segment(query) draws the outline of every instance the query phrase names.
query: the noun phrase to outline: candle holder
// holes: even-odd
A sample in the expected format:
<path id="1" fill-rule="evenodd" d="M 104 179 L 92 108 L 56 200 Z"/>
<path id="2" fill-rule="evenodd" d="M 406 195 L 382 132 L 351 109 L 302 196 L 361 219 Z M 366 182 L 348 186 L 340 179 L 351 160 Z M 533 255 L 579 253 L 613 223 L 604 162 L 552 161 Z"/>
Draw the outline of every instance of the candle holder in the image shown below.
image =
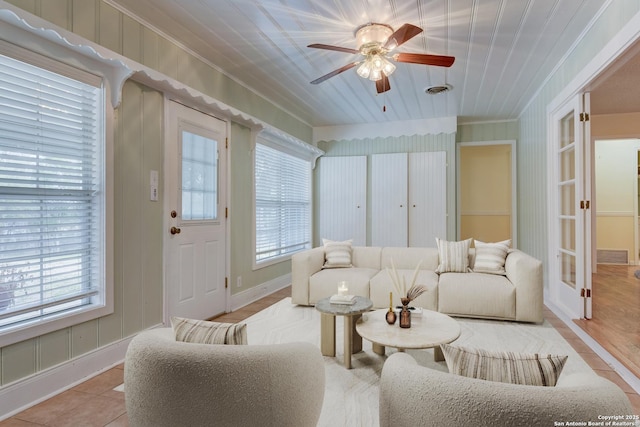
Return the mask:
<path id="1" fill-rule="evenodd" d="M 393 308 L 393 301 L 392 292 L 390 292 L 390 303 L 388 312 L 386 314 L 386 319 L 387 323 L 391 325 L 395 324 L 396 319 L 397 317 L 395 312 Z"/>
<path id="2" fill-rule="evenodd" d="M 342 281 L 338 283 L 338 295 L 340 296 L 344 296 L 348 295 L 348 282 L 346 281 Z"/>

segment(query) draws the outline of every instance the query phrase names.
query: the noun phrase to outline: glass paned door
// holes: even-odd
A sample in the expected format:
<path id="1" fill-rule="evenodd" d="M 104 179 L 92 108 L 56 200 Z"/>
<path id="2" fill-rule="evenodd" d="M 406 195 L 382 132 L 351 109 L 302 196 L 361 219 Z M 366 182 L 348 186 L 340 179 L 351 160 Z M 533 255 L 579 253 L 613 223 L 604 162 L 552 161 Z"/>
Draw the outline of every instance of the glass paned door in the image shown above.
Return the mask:
<path id="1" fill-rule="evenodd" d="M 576 256 L 576 214 L 575 210 L 576 174 L 575 161 L 576 157 L 575 124 L 575 114 L 573 110 L 560 119 L 560 127 L 558 158 L 559 192 L 559 262 L 560 282 L 575 289 L 577 265 Z"/>
<path id="2" fill-rule="evenodd" d="M 589 293 L 591 288 L 590 199 L 589 150 L 585 148 L 590 144 L 588 116 L 588 94 L 581 94 L 554 115 L 554 133 L 553 137 L 554 155 L 552 167 L 555 199 L 552 203 L 553 218 L 549 228 L 555 259 L 551 259 L 550 270 L 551 299 L 572 318 L 589 318 L 591 314 L 591 299 Z"/>

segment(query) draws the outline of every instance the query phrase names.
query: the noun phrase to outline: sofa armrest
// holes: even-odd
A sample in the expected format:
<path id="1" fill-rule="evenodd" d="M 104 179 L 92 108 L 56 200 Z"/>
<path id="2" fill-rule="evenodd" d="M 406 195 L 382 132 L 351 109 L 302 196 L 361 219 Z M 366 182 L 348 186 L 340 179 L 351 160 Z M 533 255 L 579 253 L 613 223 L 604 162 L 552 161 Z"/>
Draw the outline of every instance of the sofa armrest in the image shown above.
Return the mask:
<path id="1" fill-rule="evenodd" d="M 294 254 L 291 259 L 292 277 L 292 303 L 302 305 L 309 305 L 309 280 L 312 275 L 321 270 L 325 260 L 325 256 L 324 247 L 320 247 L 315 248 Z"/>
<path id="2" fill-rule="evenodd" d="M 506 259 L 505 268 L 507 277 L 516 288 L 516 320 L 518 321 L 539 323 L 543 321 L 543 273 L 541 261 L 519 250 L 513 250 L 508 255 Z"/>

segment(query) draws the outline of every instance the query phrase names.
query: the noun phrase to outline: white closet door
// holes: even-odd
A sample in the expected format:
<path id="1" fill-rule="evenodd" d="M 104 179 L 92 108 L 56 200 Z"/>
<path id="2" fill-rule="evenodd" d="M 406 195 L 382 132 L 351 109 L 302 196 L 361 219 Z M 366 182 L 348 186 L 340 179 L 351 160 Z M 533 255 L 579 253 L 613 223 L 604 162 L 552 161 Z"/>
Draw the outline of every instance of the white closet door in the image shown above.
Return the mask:
<path id="1" fill-rule="evenodd" d="M 416 247 L 436 247 L 435 238 L 447 239 L 447 223 L 446 200 L 447 195 L 446 180 L 446 152 L 426 152 L 422 153 L 409 153 L 409 246 Z"/>
<path id="2" fill-rule="evenodd" d="M 342 240 L 353 239 L 353 246 L 366 246 L 366 202 L 367 180 L 367 156 L 344 156 L 342 157 L 321 157 L 318 164 L 319 192 L 319 222 L 318 226 L 320 237 L 332 240 Z"/>
<path id="3" fill-rule="evenodd" d="M 408 242 L 407 191 L 408 166 L 407 153 L 395 153 L 393 154 L 380 154 L 371 156 L 371 169 L 372 173 L 371 182 L 371 226 L 371 246 L 383 246 L 406 247 Z"/>

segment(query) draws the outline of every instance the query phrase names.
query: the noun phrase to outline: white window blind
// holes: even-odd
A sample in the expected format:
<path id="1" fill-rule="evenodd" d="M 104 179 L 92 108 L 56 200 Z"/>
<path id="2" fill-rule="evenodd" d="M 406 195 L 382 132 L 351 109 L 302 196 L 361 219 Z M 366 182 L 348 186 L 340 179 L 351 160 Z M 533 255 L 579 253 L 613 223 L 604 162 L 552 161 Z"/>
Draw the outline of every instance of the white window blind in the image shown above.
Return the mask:
<path id="1" fill-rule="evenodd" d="M 310 247 L 311 237 L 311 193 L 310 162 L 265 145 L 258 143 L 255 150 L 255 197 L 256 237 L 256 262 L 260 263 L 297 252 Z"/>
<path id="2" fill-rule="evenodd" d="M 83 81 L 60 74 L 0 54 L 0 334 L 14 328 L 50 320 L 93 306 L 104 304 L 104 242 L 105 210 L 103 150 L 103 96 L 100 79 L 90 75 Z"/>

